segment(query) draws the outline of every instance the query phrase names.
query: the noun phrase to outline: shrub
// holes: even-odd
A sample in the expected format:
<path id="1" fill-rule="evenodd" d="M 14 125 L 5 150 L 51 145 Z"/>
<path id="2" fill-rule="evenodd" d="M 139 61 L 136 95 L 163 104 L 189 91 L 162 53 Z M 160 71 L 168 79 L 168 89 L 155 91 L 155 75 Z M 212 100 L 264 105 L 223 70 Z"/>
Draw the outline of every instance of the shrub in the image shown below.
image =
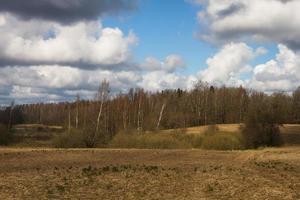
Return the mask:
<path id="1" fill-rule="evenodd" d="M 283 140 L 280 133 L 280 129 L 278 125 L 274 124 L 264 124 L 258 123 L 256 124 L 246 124 L 244 128 L 242 130 L 243 135 L 245 138 L 247 148 L 257 148 L 263 146 L 280 146 L 283 144 Z"/>
<path id="2" fill-rule="evenodd" d="M 233 133 L 229 132 L 219 132 L 213 135 L 207 135 L 203 138 L 202 147 L 203 149 L 218 150 L 233 150 L 244 149 L 244 145 L 243 138 L 241 134 L 237 132 Z"/>
<path id="3" fill-rule="evenodd" d="M 0 125 L 0 145 L 8 145 L 11 141 L 12 143 L 13 136 L 12 138 L 12 134 L 5 125 L 1 124 Z"/>
<path id="4" fill-rule="evenodd" d="M 193 139 L 192 142 L 193 148 L 201 148 L 202 146 L 203 140 L 203 136 L 201 135 L 193 135 Z"/>
<path id="5" fill-rule="evenodd" d="M 181 132 L 173 131 L 175 132 L 171 132 L 170 136 L 176 138 L 178 140 L 183 141 L 188 144 L 193 148 L 201 148 L 202 143 L 203 139 L 203 135 L 197 134 L 198 135 L 194 134 L 186 134 L 185 132 Z"/>
<path id="6" fill-rule="evenodd" d="M 87 147 L 86 142 L 86 137 L 84 133 L 84 131 L 76 129 L 71 129 L 70 131 L 62 133 L 56 136 L 53 140 L 53 145 L 57 148 L 82 148 Z"/>
<path id="7" fill-rule="evenodd" d="M 188 142 L 188 139 L 184 139 L 180 136 L 178 134 L 170 133 L 145 133 L 125 132 L 121 132 L 115 136 L 111 142 L 110 146 L 116 148 L 133 148 L 154 149 L 180 149 L 191 148 L 192 144 Z"/>
<path id="8" fill-rule="evenodd" d="M 214 125 L 209 125 L 204 132 L 205 137 L 206 136 L 210 136 L 216 134 L 218 131 L 219 133 L 219 129 L 217 125 L 213 124 Z"/>
<path id="9" fill-rule="evenodd" d="M 242 130 L 242 133 L 245 139 L 247 148 L 257 148 L 261 146 L 279 146 L 283 144 L 283 141 L 281 137 L 279 128 L 281 124 L 282 120 L 281 114 L 280 107 L 276 101 L 272 101 L 267 98 L 264 94 L 258 93 L 253 93 L 249 105 L 245 120 L 245 125 Z"/>
<path id="10" fill-rule="evenodd" d="M 142 133 L 138 133 L 133 131 L 127 132 L 122 132 L 116 135 L 113 139 L 110 144 L 111 147 L 118 148 L 157 149 L 178 149 L 195 148 L 199 148 L 221 150 L 227 150 L 244 149 L 244 144 L 242 135 L 238 131 L 237 133 L 217 132 L 213 134 L 200 135 L 188 134 L 181 130 L 175 130 L 168 133 L 158 132 Z"/>

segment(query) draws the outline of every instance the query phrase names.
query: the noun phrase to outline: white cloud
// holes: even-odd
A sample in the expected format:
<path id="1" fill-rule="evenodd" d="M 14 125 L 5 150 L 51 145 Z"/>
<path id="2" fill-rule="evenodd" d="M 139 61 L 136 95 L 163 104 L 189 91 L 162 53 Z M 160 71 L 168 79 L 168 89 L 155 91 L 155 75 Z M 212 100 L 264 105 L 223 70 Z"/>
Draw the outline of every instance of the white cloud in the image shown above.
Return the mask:
<path id="1" fill-rule="evenodd" d="M 224 42 L 239 40 L 249 38 L 259 41 L 268 41 L 286 44 L 293 49 L 300 49 L 300 1 L 296 0 L 285 1 L 279 0 L 222 0 L 224 1 L 216 0 L 210 0 L 204 5 L 204 9 L 198 13 L 199 22 L 208 29 L 207 34 L 201 33 L 202 38 L 211 41 L 226 41 Z"/>
<path id="2" fill-rule="evenodd" d="M 52 65 L 50 66 L 46 65 L 44 66 L 33 66 L 23 67 L 19 66 L 13 67 L 6 67 L 0 68 L 0 96 L 5 94 L 8 98 L 15 99 L 19 102 L 35 102 L 46 101 L 44 102 L 61 101 L 75 99 L 76 94 L 80 94 L 84 98 L 93 98 L 96 91 L 101 81 L 105 79 L 109 81 L 112 93 L 126 92 L 131 88 L 143 87 L 146 90 L 154 91 L 172 88 L 191 88 L 195 80 L 195 76 L 183 76 L 176 73 L 160 70 L 148 72 L 146 71 L 113 71 L 100 69 L 92 70 L 86 70 L 65 66 Z"/>
<path id="3" fill-rule="evenodd" d="M 27 21 L 22 21 L 10 15 L 6 14 L 0 16 L 0 45 L 0 57 L 5 64 L 23 63 L 34 64 L 70 64 L 74 65 L 87 66 L 91 65 L 96 66 L 119 65 L 128 62 L 131 56 L 130 47 L 137 43 L 137 38 L 131 31 L 126 37 L 119 28 L 103 28 L 99 21 L 85 22 L 80 22 L 69 25 L 61 25 L 57 23 L 33 20 Z"/>
<path id="4" fill-rule="evenodd" d="M 5 17 L 0 15 L 0 26 L 4 26 L 6 24 L 6 20 Z"/>
<path id="5" fill-rule="evenodd" d="M 110 83 L 112 92 L 122 92 L 126 91 L 131 87 L 136 87 L 141 78 L 141 76 L 132 71 L 120 71 L 116 72 L 112 71 L 99 69 L 95 70 L 85 70 L 74 68 L 67 66 L 31 66 L 27 67 L 8 67 L 0 68 L 0 95 L 2 90 L 8 97 L 22 101 L 22 99 L 27 99 L 31 98 L 32 102 L 40 101 L 40 98 L 50 98 L 45 101 L 54 100 L 65 100 L 72 96 L 74 96 L 78 93 L 82 95 L 86 98 L 92 98 L 91 93 L 95 93 L 101 81 L 107 79 Z"/>
<path id="6" fill-rule="evenodd" d="M 157 59 L 153 57 L 147 57 L 144 62 L 140 64 L 140 68 L 143 70 L 147 70 L 152 71 L 161 70 L 163 63 Z"/>
<path id="7" fill-rule="evenodd" d="M 214 56 L 207 59 L 207 68 L 199 72 L 200 79 L 206 82 L 213 84 L 219 85 L 226 84 L 235 85 L 242 84 L 242 81 L 238 81 L 241 73 L 246 73 L 251 71 L 252 69 L 249 63 L 252 60 L 258 55 L 257 52 L 261 52 L 260 48 L 255 51 L 245 43 L 230 43 L 223 46 Z"/>
<path id="8" fill-rule="evenodd" d="M 119 28 L 102 27 L 100 20 L 94 21 L 91 20 L 85 21 L 80 20 L 73 23 L 61 23 L 53 21 L 32 18 L 28 19 L 24 19 L 8 13 L 0 12 L 0 103 L 12 99 L 16 99 L 18 103 L 63 101 L 73 99 L 76 94 L 80 94 L 85 98 L 92 98 L 100 83 L 103 79 L 107 79 L 110 83 L 112 92 L 125 92 L 130 88 L 142 87 L 148 90 L 158 90 L 177 87 L 186 88 L 190 87 L 195 80 L 195 76 L 184 76 L 177 74 L 177 70 L 186 67 L 185 61 L 180 55 L 172 54 L 161 60 L 151 57 L 146 58 L 143 63 L 134 63 L 131 53 L 131 48 L 138 43 L 138 39 L 131 30 L 126 36 Z"/>
<path id="9" fill-rule="evenodd" d="M 164 62 L 163 69 L 164 70 L 166 70 L 170 72 L 174 72 L 177 68 L 184 68 L 186 66 L 185 62 L 181 56 L 173 54 L 174 55 L 171 55 L 167 56 Z"/>
<path id="10" fill-rule="evenodd" d="M 256 49 L 253 49 L 244 43 L 230 43 L 225 45 L 212 57 L 207 59 L 207 68 L 199 72 L 198 75 L 199 79 L 215 85 L 239 86 L 242 85 L 245 87 L 267 92 L 282 91 L 294 91 L 300 84 L 300 52 L 296 52 L 290 49 L 286 46 L 282 44 L 278 44 L 278 52 L 275 58 L 270 60 L 265 63 L 256 65 L 252 67 L 249 63 L 258 56 L 265 53 L 264 49 L 260 47 Z M 241 75 L 246 73 L 248 78 L 242 78 Z"/>
<path id="11" fill-rule="evenodd" d="M 10 98 L 17 99 L 24 99 L 22 100 L 31 99 L 38 99 L 42 100 L 47 99 L 50 101 L 59 100 L 60 98 L 61 97 L 55 94 L 49 94 L 49 93 L 36 90 L 36 88 L 21 86 L 13 86 L 11 91 L 10 94 Z"/>
<path id="12" fill-rule="evenodd" d="M 140 68 L 143 70 L 154 71 L 163 71 L 170 72 L 170 73 L 175 71 L 178 69 L 186 67 L 186 64 L 183 58 L 179 55 L 175 54 L 170 54 L 172 55 L 168 55 L 164 60 L 165 61 L 161 61 L 153 57 L 147 57 L 144 62 L 140 64 Z"/>
<path id="13" fill-rule="evenodd" d="M 257 65 L 254 69 L 252 78 L 249 82 L 249 87 L 264 91 L 291 91 L 297 88 L 300 84 L 300 53 L 295 52 L 284 45 L 280 44 L 278 46 L 279 51 L 275 58 L 263 64 Z"/>
<path id="14" fill-rule="evenodd" d="M 149 72 L 142 75 L 142 79 L 140 83 L 138 83 L 138 86 L 147 90 L 154 91 L 159 91 L 163 89 L 175 89 L 179 88 L 186 89 L 190 89 L 195 82 L 196 82 L 195 77 L 191 75 L 187 76 L 179 75 L 175 73 L 169 73 L 165 71 L 152 71 L 154 72 Z"/>

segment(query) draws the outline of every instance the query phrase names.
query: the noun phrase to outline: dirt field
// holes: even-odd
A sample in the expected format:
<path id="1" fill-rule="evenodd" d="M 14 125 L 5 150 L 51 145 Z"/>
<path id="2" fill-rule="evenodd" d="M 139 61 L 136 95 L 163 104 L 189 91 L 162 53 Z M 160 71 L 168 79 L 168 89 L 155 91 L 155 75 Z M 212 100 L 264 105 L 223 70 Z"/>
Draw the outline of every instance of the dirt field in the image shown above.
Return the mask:
<path id="1" fill-rule="evenodd" d="M 84 150 L 27 149 L 7 148 L 0 148 L 0 199 L 137 199 L 248 199 L 300 199 L 300 147 L 295 147 L 245 151 L 226 151 L 182 150 L 122 150 L 102 149 Z"/>

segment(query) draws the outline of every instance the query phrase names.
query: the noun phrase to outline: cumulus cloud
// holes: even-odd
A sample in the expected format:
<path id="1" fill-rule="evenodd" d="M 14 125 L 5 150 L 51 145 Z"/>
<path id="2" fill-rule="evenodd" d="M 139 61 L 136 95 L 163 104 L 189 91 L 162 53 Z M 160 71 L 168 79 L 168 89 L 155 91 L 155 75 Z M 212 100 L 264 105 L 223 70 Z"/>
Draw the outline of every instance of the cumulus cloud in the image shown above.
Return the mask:
<path id="1" fill-rule="evenodd" d="M 188 76 L 185 76 L 174 73 L 169 73 L 165 71 L 152 71 L 154 72 L 149 72 L 142 75 L 141 83 L 139 81 L 138 86 L 147 90 L 154 91 L 159 91 L 165 89 L 178 89 L 176 88 L 188 89 L 192 88 L 195 83 L 196 83 L 197 79 L 196 77 L 192 75 Z"/>
<path id="2" fill-rule="evenodd" d="M 251 39 L 257 41 L 268 41 L 280 43 L 287 45 L 291 49 L 296 50 L 300 50 L 300 15 L 299 11 L 300 7 L 300 1 L 296 0 L 282 1 L 284 0 L 227 0 L 223 1 L 215 0 L 209 0 L 205 3 L 200 1 L 197 3 L 202 3 L 206 8 L 198 13 L 198 17 L 199 21 L 202 25 L 202 30 L 206 30 L 206 33 L 200 32 L 201 38 L 213 42 L 219 41 L 222 42 Z"/>
<path id="3" fill-rule="evenodd" d="M 121 92 L 126 92 L 131 88 L 143 87 L 146 90 L 154 91 L 171 88 L 190 88 L 196 80 L 195 76 L 182 76 L 174 71 L 162 70 L 149 71 L 141 70 L 134 71 L 122 70 L 115 71 L 102 69 L 86 70 L 70 66 L 48 65 L 42 65 L 40 66 L 17 66 L 0 68 L 0 104 L 8 103 L 10 99 L 16 99 L 18 103 L 35 102 L 44 102 L 63 101 L 75 99 L 76 94 L 80 94 L 84 98 L 93 98 L 101 81 L 105 79 L 109 81 L 112 94 L 115 94 Z M 171 56 L 167 56 L 165 61 L 171 62 L 167 64 L 173 67 L 174 63 Z"/>
<path id="4" fill-rule="evenodd" d="M 209 83 L 217 85 L 227 84 L 234 85 L 239 85 L 243 83 L 239 80 L 240 74 L 244 73 L 251 72 L 252 68 L 249 64 L 249 62 L 259 55 L 266 52 L 263 48 L 259 48 L 255 50 L 250 47 L 244 43 L 230 43 L 225 45 L 212 57 L 208 58 L 206 62 L 207 64 L 207 68 L 199 72 L 200 79 Z"/>
<path id="5" fill-rule="evenodd" d="M 112 66 L 125 65 L 129 62 L 131 56 L 130 47 L 137 43 L 137 37 L 131 32 L 126 36 L 119 28 L 106 28 L 102 27 L 101 23 L 97 21 L 85 22 L 80 22 L 70 25 L 61 25 L 57 23 L 49 22 L 43 22 L 35 20 L 27 21 L 21 21 L 10 15 L 2 15 L 3 22 L 0 26 L 0 59 L 1 57 L 0 65 L 4 66 L 11 65 L 47 65 L 51 64 L 70 65 L 80 67 L 88 67 L 93 68 L 100 67 L 104 67 L 108 68 Z"/>
<path id="6" fill-rule="evenodd" d="M 113 0 L 109 1 L 105 0 L 28 0 L 24 1 L 14 0 L 1 0 L 0 12 L 7 12 L 12 13 L 16 15 L 20 18 L 27 20 L 34 19 L 38 19 L 54 21 L 65 24 L 85 20 L 96 20 L 100 16 L 104 14 L 114 13 L 124 10 L 131 10 L 136 8 L 137 4 L 137 0 Z"/>
<path id="7" fill-rule="evenodd" d="M 177 70 L 178 69 L 186 67 L 186 64 L 183 58 L 179 55 L 175 54 L 170 54 L 172 55 L 168 55 L 164 60 L 165 61 L 161 61 L 153 57 L 147 57 L 144 62 L 140 64 L 140 68 L 144 70 L 153 71 L 160 71 L 173 72 Z"/>
<path id="8" fill-rule="evenodd" d="M 291 91 L 297 88 L 300 84 L 300 53 L 294 51 L 290 49 L 286 46 L 282 44 L 278 44 L 278 49 L 279 51 L 275 58 L 263 64 L 255 66 L 252 79 L 249 82 L 249 87 L 264 91 Z"/>
<path id="9" fill-rule="evenodd" d="M 300 52 L 295 51 L 282 44 L 278 44 L 278 52 L 275 58 L 263 63 L 252 67 L 249 63 L 258 56 L 267 53 L 265 49 L 260 47 L 255 50 L 244 43 L 230 43 L 225 45 L 213 56 L 207 59 L 207 67 L 203 70 L 199 71 L 198 76 L 199 79 L 214 85 L 240 86 L 241 85 L 245 87 L 267 92 L 282 91 L 292 91 L 300 86 Z M 246 74 L 248 76 L 241 77 Z"/>
<path id="10" fill-rule="evenodd" d="M 0 95 L 4 95 L 10 98 L 16 99 L 20 102 L 23 102 L 28 99 L 32 102 L 47 101 L 61 101 L 71 99 L 78 93 L 85 98 L 92 98 L 101 81 L 105 79 L 110 82 L 112 92 L 125 92 L 131 87 L 138 87 L 137 84 L 141 79 L 140 75 L 132 71 L 118 71 L 118 72 L 107 70 L 98 69 L 96 70 L 84 70 L 75 68 L 68 66 L 52 66 L 38 66 L 22 67 L 20 66 L 0 68 Z"/>
<path id="11" fill-rule="evenodd" d="M 130 87 L 138 87 L 137 83 L 142 79 L 139 71 L 138 64 L 134 63 L 131 48 L 137 44 L 138 40 L 133 32 L 125 33 L 118 28 L 103 27 L 99 18 L 106 14 L 115 14 L 120 11 L 135 9 L 137 1 L 119 0 L 109 1 L 87 0 L 29 0 L 25 1 L 5 0 L 1 1 L 0 14 L 0 104 L 6 103 L 11 99 L 16 99 L 18 103 L 36 102 L 63 101 L 73 98 L 77 93 L 81 94 L 86 98 L 92 98 L 101 80 L 106 79 L 110 81 L 112 90 L 117 92 L 125 91 Z"/>

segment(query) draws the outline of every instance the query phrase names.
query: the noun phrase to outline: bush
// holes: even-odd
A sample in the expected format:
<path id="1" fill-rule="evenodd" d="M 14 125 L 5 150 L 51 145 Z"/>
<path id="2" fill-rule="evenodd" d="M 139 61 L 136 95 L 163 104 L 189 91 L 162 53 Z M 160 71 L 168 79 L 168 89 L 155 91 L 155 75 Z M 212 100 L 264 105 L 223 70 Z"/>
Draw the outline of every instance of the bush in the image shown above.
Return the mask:
<path id="1" fill-rule="evenodd" d="M 273 124 L 264 124 L 259 123 L 255 124 L 246 124 L 244 128 L 242 130 L 243 136 L 245 137 L 246 145 L 247 148 L 257 148 L 263 146 L 280 146 L 283 144 L 283 140 L 281 136 L 280 131 L 279 125 Z"/>
<path id="2" fill-rule="evenodd" d="M 187 137 L 181 136 L 177 133 L 143 133 L 127 132 L 122 132 L 118 134 L 112 139 L 110 146 L 116 148 L 128 148 L 149 149 L 181 149 L 192 148 L 193 146 Z"/>
<path id="3" fill-rule="evenodd" d="M 1 124 L 0 125 L 0 145 L 8 145 L 11 141 L 12 143 L 13 136 L 12 138 L 12 134 L 5 125 Z"/>
<path id="4" fill-rule="evenodd" d="M 205 137 L 206 136 L 210 136 L 215 134 L 220 131 L 219 130 L 219 129 L 217 125 L 213 124 L 214 125 L 209 125 L 205 131 L 204 132 Z"/>
<path id="5" fill-rule="evenodd" d="M 227 150 L 244 149 L 244 145 L 243 138 L 241 133 L 214 132 L 214 134 L 210 134 L 202 135 L 187 134 L 180 130 L 175 130 L 168 133 L 159 132 L 153 133 L 146 133 L 126 132 L 122 132 L 116 135 L 111 142 L 109 146 L 116 148 L 126 148 L 149 149 L 175 149 L 198 148 L 220 150 Z"/>
<path id="6" fill-rule="evenodd" d="M 193 148 L 201 148 L 202 143 L 203 139 L 203 135 L 197 134 L 199 135 L 193 134 L 186 134 L 185 132 L 181 132 L 176 131 L 172 132 L 171 132 L 170 136 L 176 138 L 178 140 L 183 141 L 188 144 Z"/>
<path id="7" fill-rule="evenodd" d="M 281 108 L 276 101 L 270 101 L 264 94 L 258 93 L 253 93 L 249 105 L 245 120 L 245 125 L 242 130 L 242 133 L 245 139 L 247 148 L 257 148 L 263 146 L 279 146 L 283 144 L 283 140 L 282 140 L 279 128 L 283 120 L 281 116 Z"/>
<path id="8" fill-rule="evenodd" d="M 241 134 L 237 132 L 236 133 L 226 132 L 219 132 L 212 135 L 207 135 L 203 138 L 202 147 L 203 149 L 218 150 L 235 150 L 244 149 L 244 145 L 243 138 Z"/>
<path id="9" fill-rule="evenodd" d="M 87 147 L 86 142 L 86 137 L 84 131 L 76 129 L 71 129 L 70 131 L 57 135 L 53 140 L 53 145 L 57 148 L 82 148 Z"/>

